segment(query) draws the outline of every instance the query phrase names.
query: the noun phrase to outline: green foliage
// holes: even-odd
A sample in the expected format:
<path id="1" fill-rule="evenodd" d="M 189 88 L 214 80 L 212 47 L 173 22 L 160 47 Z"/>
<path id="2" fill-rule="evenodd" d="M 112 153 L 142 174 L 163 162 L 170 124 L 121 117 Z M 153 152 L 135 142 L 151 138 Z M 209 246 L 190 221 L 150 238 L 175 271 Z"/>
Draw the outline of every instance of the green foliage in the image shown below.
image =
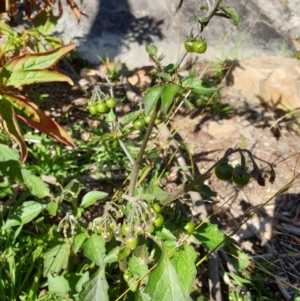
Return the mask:
<path id="1" fill-rule="evenodd" d="M 250 176 L 259 183 L 263 185 L 261 172 L 252 153 L 244 149 L 230 149 L 202 175 L 194 178 L 190 176 L 172 195 L 159 187 L 158 174 L 163 166 L 155 164 L 160 157 L 159 146 L 147 146 L 156 125 L 167 120 L 180 103 L 191 109 L 195 97 L 210 97 L 219 91 L 196 76 L 181 77 L 178 72 L 181 62 L 162 65 L 163 55 L 159 55 L 155 45 L 147 45 L 146 50 L 154 64 L 152 73 L 156 79 L 155 84 L 146 91 L 139 110 L 128 113 L 118 122 L 116 106 L 121 104 L 114 96 L 112 80 L 118 77 L 115 66 L 107 57 L 103 61 L 109 71 L 108 81 L 109 95 L 96 86 L 87 107 L 93 118 L 101 120 L 100 126 L 96 129 L 74 126 L 71 130 L 78 149 L 70 150 L 56 144 L 45 135 L 26 133 L 25 138 L 34 141 L 30 147 L 26 145 L 16 118 L 68 146 L 75 146 L 73 140 L 62 127 L 45 115 L 33 101 L 16 92 L 14 88 L 30 84 L 56 80 L 72 83 L 69 78 L 50 69 L 59 60 L 74 48 L 74 44 L 59 46 L 60 41 L 50 36 L 55 20 L 44 16 L 36 26 L 26 31 L 34 43 L 29 45 L 27 38 L 1 22 L 0 30 L 9 37 L 2 50 L 2 54 L 12 50 L 14 58 L 5 62 L 0 71 L 1 85 L 1 108 L 0 112 L 3 128 L 19 146 L 20 153 L 4 144 L 0 144 L 0 196 L 13 201 L 7 207 L 1 205 L 1 230 L 0 245 L 3 251 L 0 262 L 0 296 L 6 296 L 6 300 L 58 300 L 91 301 L 120 300 L 126 297 L 131 300 L 154 300 L 173 301 L 192 300 L 191 293 L 197 273 L 197 266 L 206 258 L 198 253 L 200 247 L 208 253 L 225 248 L 232 249 L 232 240 L 210 222 L 196 224 L 188 216 L 179 200 L 184 193 L 195 190 L 211 198 L 217 194 L 205 182 L 211 175 L 216 166 L 236 153 L 240 156 L 241 164 L 234 167 L 233 174 L 246 173 L 245 155 L 250 158 L 253 169 Z M 232 19 L 237 26 L 239 19 L 235 9 L 221 6 L 219 0 L 214 7 L 206 7 L 207 13 L 204 17 L 197 16 L 188 40 L 193 42 L 193 52 L 200 54 L 206 51 L 206 43 L 201 34 L 213 16 L 217 15 Z M 112 194 L 112 187 L 90 188 L 80 176 L 93 168 L 104 178 L 109 178 L 103 168 L 112 173 L 114 167 L 128 175 L 124 182 L 116 181 L 116 192 Z M 237 258 L 233 263 L 239 274 L 227 273 L 231 284 L 252 286 L 252 282 L 242 273 L 251 266 L 247 257 L 244 253 L 236 253 Z M 40 175 L 53 175 L 57 181 L 56 186 L 44 182 Z M 84 131 L 90 135 L 86 140 L 77 137 Z M 36 53 L 20 54 L 29 46 Z M 16 185 L 21 189 L 16 195 L 12 188 Z M 273 181 L 276 175 L 270 165 Z M 26 165 L 21 164 L 26 161 L 28 148 L 29 154 Z M 231 180 L 231 175 L 221 180 Z M 48 52 L 44 43 L 51 48 Z"/>

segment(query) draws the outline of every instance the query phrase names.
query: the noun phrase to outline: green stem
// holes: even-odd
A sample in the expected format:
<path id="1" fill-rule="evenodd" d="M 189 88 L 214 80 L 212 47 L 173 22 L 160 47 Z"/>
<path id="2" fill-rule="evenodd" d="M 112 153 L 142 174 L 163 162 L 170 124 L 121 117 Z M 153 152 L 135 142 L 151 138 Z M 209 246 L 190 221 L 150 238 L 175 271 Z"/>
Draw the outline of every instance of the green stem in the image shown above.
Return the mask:
<path id="1" fill-rule="evenodd" d="M 150 122 L 147 128 L 141 147 L 139 152 L 137 158 L 134 163 L 132 173 L 130 179 L 129 190 L 128 194 L 129 196 L 133 196 L 137 181 L 139 171 L 142 161 L 145 151 L 148 141 L 152 132 L 153 127 L 160 107 L 160 101 L 158 101 L 153 111 Z"/>

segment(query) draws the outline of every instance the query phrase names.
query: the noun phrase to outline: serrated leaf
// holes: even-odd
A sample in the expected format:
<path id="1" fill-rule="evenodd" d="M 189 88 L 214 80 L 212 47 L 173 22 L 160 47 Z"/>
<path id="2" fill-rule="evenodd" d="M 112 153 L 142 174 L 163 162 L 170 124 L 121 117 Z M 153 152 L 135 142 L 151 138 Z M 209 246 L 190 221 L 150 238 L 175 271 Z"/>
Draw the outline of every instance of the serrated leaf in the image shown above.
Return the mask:
<path id="1" fill-rule="evenodd" d="M 148 283 L 145 288 L 144 293 L 148 294 L 151 298 L 151 300 L 178 301 L 182 301 L 183 300 L 187 301 L 191 300 L 179 278 L 177 272 L 175 268 L 169 260 L 167 252 L 166 253 L 164 249 L 158 263 L 156 267 L 149 275 Z"/>
<path id="2" fill-rule="evenodd" d="M 235 8 L 231 7 L 227 6 L 229 7 L 223 7 L 221 8 L 233 21 L 236 26 L 239 24 L 240 19 L 239 14 L 237 10 Z"/>
<path id="3" fill-rule="evenodd" d="M 15 161 L 19 161 L 19 155 L 16 149 L 13 149 L 4 144 L 0 144 L 0 162 L 5 162 L 11 160 Z"/>
<path id="4" fill-rule="evenodd" d="M 21 169 L 21 174 L 22 172 L 23 179 L 28 189 L 30 190 L 31 194 L 32 194 L 40 198 L 47 197 L 45 196 L 50 196 L 50 190 L 47 184 L 40 179 L 40 178 L 36 176 L 30 171 L 25 169 Z"/>
<path id="5" fill-rule="evenodd" d="M 150 114 L 151 113 L 160 97 L 162 89 L 162 87 L 160 86 L 153 86 L 153 87 L 148 88 L 143 99 L 143 103 L 145 107 L 145 114 L 146 116 Z"/>
<path id="6" fill-rule="evenodd" d="M 203 223 L 200 227 L 195 230 L 198 234 L 194 234 L 195 238 L 199 240 L 203 246 L 209 250 L 213 250 L 218 249 L 223 246 L 230 241 L 231 241 L 223 232 L 218 229 L 217 225 L 207 223 Z"/>
<path id="7" fill-rule="evenodd" d="M 173 256 L 171 261 L 173 262 L 178 275 L 180 281 L 183 285 L 184 289 L 186 290 L 186 294 L 189 294 L 191 288 L 196 276 L 197 272 L 195 265 L 195 261 L 197 257 L 197 253 L 193 247 L 185 243 L 184 242 L 183 249 L 182 248 L 176 251 Z"/>
<path id="8" fill-rule="evenodd" d="M 144 276 L 147 272 L 148 270 L 148 266 L 144 260 L 140 257 L 135 257 L 137 256 L 132 255 L 129 260 L 128 263 L 128 267 L 131 273 L 136 276 L 140 277 Z"/>
<path id="9" fill-rule="evenodd" d="M 31 221 L 41 213 L 44 208 L 45 207 L 41 204 L 35 201 L 27 201 L 22 204 L 22 205 L 12 212 L 6 222 L 6 227 L 10 227 L 18 225 L 25 224 Z"/>
<path id="10" fill-rule="evenodd" d="M 60 244 L 56 245 L 44 254 L 43 259 L 44 257 L 44 270 L 43 275 L 45 276 L 49 274 L 50 273 L 59 273 L 62 269 L 66 269 L 68 265 L 69 258 L 70 252 L 70 245 L 69 241 L 65 240 Z"/>
<path id="11" fill-rule="evenodd" d="M 89 281 L 85 283 L 83 291 L 79 294 L 79 301 L 109 301 L 108 290 L 109 286 L 106 279 L 105 270 L 105 265 L 98 269 L 98 270 Z"/>
<path id="12" fill-rule="evenodd" d="M 83 231 L 85 232 L 80 233 L 76 235 L 75 235 L 72 245 L 72 249 L 75 254 L 77 253 L 85 241 L 89 236 L 87 232 L 88 231 Z"/>
<path id="13" fill-rule="evenodd" d="M 11 104 L 10 104 L 3 96 L 1 100 L 0 121 L 4 129 L 9 135 L 18 145 L 20 148 L 20 163 L 24 163 L 27 157 L 28 152 L 27 147 L 20 131 L 19 126 L 16 119 L 16 115 L 14 110 Z"/>
<path id="14" fill-rule="evenodd" d="M 180 90 L 180 86 L 176 84 L 170 83 L 171 84 L 166 84 L 162 89 L 161 93 L 162 107 L 162 112 L 166 115 L 168 112 L 170 106 L 172 105 L 173 101 L 174 98 L 179 91 Z"/>
<path id="15" fill-rule="evenodd" d="M 21 71 L 16 71 L 11 74 L 8 79 L 6 86 L 12 86 L 16 88 L 20 87 L 20 86 L 38 83 L 51 82 L 57 81 L 58 82 L 67 82 L 71 85 L 73 85 L 73 81 L 67 76 L 63 74 L 54 71 L 44 70 L 19 70 Z"/>
<path id="16" fill-rule="evenodd" d="M 218 91 L 218 89 L 213 87 L 208 87 L 202 80 L 197 77 L 193 76 L 189 76 L 191 77 L 184 78 L 182 81 L 182 84 L 184 88 L 188 88 L 192 90 L 194 93 L 201 94 L 210 94 Z"/>
<path id="17" fill-rule="evenodd" d="M 45 69 L 49 68 L 56 63 L 63 57 L 76 47 L 75 43 L 71 44 L 65 45 L 46 52 L 41 53 L 29 54 L 25 54 L 14 58 L 7 63 L 3 68 L 0 74 L 0 78 L 2 72 L 9 72 L 10 75 L 18 71 L 39 70 Z"/>
<path id="18" fill-rule="evenodd" d="M 48 281 L 47 280 L 49 291 L 49 292 L 54 295 L 60 297 L 65 297 L 70 290 L 69 282 L 67 280 L 64 276 L 59 276 L 53 277 L 50 273 L 47 275 Z"/>
<path id="19" fill-rule="evenodd" d="M 108 193 L 99 191 L 90 191 L 84 196 L 80 205 L 80 207 L 85 208 L 87 208 L 92 205 L 96 203 L 97 201 L 102 199 L 108 195 Z"/>
<path id="20" fill-rule="evenodd" d="M 95 233 L 94 233 L 84 242 L 83 247 L 83 251 L 85 256 L 94 262 L 99 266 L 103 265 L 103 261 L 105 256 L 105 243 L 103 238 L 99 235 Z"/>
<path id="21" fill-rule="evenodd" d="M 122 125 L 125 125 L 131 122 L 134 122 L 138 117 L 139 119 L 140 113 L 139 111 L 134 111 L 136 112 L 132 112 L 125 115 L 122 119 Z"/>

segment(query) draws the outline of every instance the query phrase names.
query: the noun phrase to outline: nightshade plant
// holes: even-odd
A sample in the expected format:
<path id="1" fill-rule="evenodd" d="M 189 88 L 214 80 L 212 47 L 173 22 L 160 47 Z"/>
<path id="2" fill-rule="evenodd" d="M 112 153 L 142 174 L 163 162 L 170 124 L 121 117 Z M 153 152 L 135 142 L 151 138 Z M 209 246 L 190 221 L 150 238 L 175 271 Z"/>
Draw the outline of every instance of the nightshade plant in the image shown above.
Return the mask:
<path id="1" fill-rule="evenodd" d="M 177 106 L 182 103 L 188 108 L 193 107 L 189 99 L 191 94 L 212 94 L 218 89 L 208 86 L 196 76 L 181 77 L 178 72 L 186 51 L 177 63 L 163 66 L 163 56 L 154 45 L 147 45 L 146 50 L 154 64 L 152 72 L 156 79 L 155 84 L 146 91 L 142 101 L 142 109 L 131 112 L 123 117 L 121 123 L 117 122 L 116 109 L 117 101 L 114 96 L 113 87 L 107 77 L 107 82 L 110 87 L 109 96 L 96 86 L 87 107 L 93 117 L 97 116 L 107 123 L 108 131 L 99 143 L 119 144 L 132 167 L 132 171 L 127 182 L 112 196 L 104 191 L 89 191 L 80 198 L 83 186 L 75 180 L 63 187 L 59 185 L 53 190 L 39 178 L 19 165 L 26 160 L 27 149 L 19 129 L 17 118 L 69 146 L 74 146 L 72 139 L 59 125 L 49 118 L 29 99 L 16 93 L 11 88 L 40 82 L 56 80 L 71 82 L 67 76 L 48 69 L 76 46 L 71 44 L 45 52 L 18 56 L 5 63 L 0 72 L 1 84 L 1 119 L 3 127 L 18 144 L 20 153 L 0 144 L 0 169 L 3 180 L 1 192 L 9 198 L 5 206 L 1 205 L 2 221 L 0 244 L 4 251 L 0 263 L 0 295 L 5 300 L 68 300 L 91 301 L 122 300 L 144 300 L 173 301 L 192 300 L 191 291 L 197 272 L 197 267 L 208 255 L 224 246 L 231 246 L 232 240 L 218 230 L 217 226 L 205 221 L 196 226 L 186 213 L 179 200 L 182 195 L 194 189 L 205 195 L 213 196 L 217 193 L 203 182 L 211 177 L 213 169 L 221 180 L 231 180 L 239 186 L 246 185 L 251 177 L 260 185 L 265 185 L 265 180 L 256 162 L 257 158 L 247 149 L 230 149 L 200 177 L 190 178 L 171 194 L 166 192 L 149 176 L 152 169 L 142 164 L 148 161 L 147 146 L 155 125 L 166 122 Z M 207 11 L 204 17 L 198 16 L 186 40 L 198 43 L 189 50 L 202 54 L 206 49 L 206 43 L 201 34 L 215 15 L 233 19 L 234 23 L 238 24 L 238 16 L 234 8 L 224 7 L 219 0 L 212 5 L 207 0 L 207 6 L 201 8 Z M 141 140 L 138 154 L 133 156 L 124 142 L 124 136 L 135 131 Z M 84 213 L 99 200 L 103 202 L 98 216 L 89 221 L 84 218 Z M 240 164 L 226 170 L 226 178 L 220 171 L 220 165 L 228 164 L 233 153 L 239 153 Z M 9 185 L 15 182 L 21 184 L 21 189 L 28 188 L 19 195 L 14 194 Z M 201 245 L 209 252 L 199 260 L 195 245 Z M 269 165 L 271 170 L 270 182 L 275 180 L 275 171 L 270 163 L 263 161 Z"/>

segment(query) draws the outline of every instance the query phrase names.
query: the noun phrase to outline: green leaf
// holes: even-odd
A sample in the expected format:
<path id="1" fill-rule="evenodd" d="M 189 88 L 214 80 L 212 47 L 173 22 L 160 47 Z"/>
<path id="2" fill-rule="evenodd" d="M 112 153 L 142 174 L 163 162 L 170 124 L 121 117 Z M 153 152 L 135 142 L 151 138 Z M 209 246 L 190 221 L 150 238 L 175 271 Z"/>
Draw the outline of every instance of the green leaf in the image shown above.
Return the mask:
<path id="1" fill-rule="evenodd" d="M 180 280 L 176 270 L 172 263 L 169 260 L 167 252 L 163 250 L 161 257 L 155 269 L 150 273 L 148 282 L 143 293 L 147 293 L 151 298 L 151 300 L 176 301 L 187 301 L 191 300 L 184 287 Z"/>
<path id="2" fill-rule="evenodd" d="M 14 226 L 28 223 L 31 221 L 41 213 L 45 206 L 35 201 L 26 201 L 19 207 L 14 211 L 11 211 L 11 213 L 9 217 L 6 222 L 6 227 L 10 227 Z"/>
<path id="3" fill-rule="evenodd" d="M 55 216 L 56 216 L 58 209 L 60 201 L 60 197 L 59 196 L 57 197 L 53 200 L 53 198 L 48 204 L 47 202 L 46 209 L 50 215 Z"/>
<path id="4" fill-rule="evenodd" d="M 186 88 L 191 89 L 194 93 L 201 94 L 210 94 L 218 91 L 218 89 L 213 87 L 210 87 L 197 77 L 191 76 L 186 78 L 185 77 L 182 81 L 182 84 L 184 88 Z"/>
<path id="5" fill-rule="evenodd" d="M 237 283 L 240 285 L 245 284 L 252 284 L 252 282 L 250 280 L 246 279 L 243 278 L 239 276 L 229 272 L 227 274 Z"/>
<path id="6" fill-rule="evenodd" d="M 0 183 L 0 199 L 4 199 L 2 198 L 13 195 L 12 191 L 9 184 L 7 183 Z M 1 172 L 1 168 L 0 170 Z"/>
<path id="7" fill-rule="evenodd" d="M 72 249 L 75 254 L 77 253 L 85 241 L 89 236 L 87 231 L 86 230 L 81 233 L 77 234 L 74 238 L 72 245 Z"/>
<path id="8" fill-rule="evenodd" d="M 251 265 L 251 260 L 249 258 L 248 254 L 245 253 L 238 250 L 237 249 L 238 258 L 237 256 L 238 266 L 238 271 L 243 271 L 248 267 Z"/>
<path id="9" fill-rule="evenodd" d="M 122 119 L 122 125 L 125 125 L 131 122 L 133 122 L 137 119 L 138 119 L 140 115 L 140 111 L 136 111 L 129 113 L 125 115 Z"/>
<path id="10" fill-rule="evenodd" d="M 19 71 L 28 71 L 30 70 L 35 71 L 49 68 L 56 63 L 63 57 L 76 47 L 75 43 L 65 45 L 46 52 L 41 53 L 29 54 L 25 54 L 14 58 L 7 63 L 4 67 L 2 71 L 8 72 L 12 74 Z M 1 73 L 0 76 L 1 78 Z"/>
<path id="11" fill-rule="evenodd" d="M 92 205 L 96 203 L 97 201 L 102 199 L 108 195 L 108 193 L 99 191 L 90 191 L 84 196 L 80 205 L 80 207 L 85 208 L 87 208 Z"/>
<path id="12" fill-rule="evenodd" d="M 11 38 L 13 38 L 17 37 L 18 34 L 13 28 L 1 21 L 0 22 L 0 31 L 7 36 Z M 1 47 L 2 49 L 2 44 Z"/>
<path id="13" fill-rule="evenodd" d="M 185 98 L 182 98 L 184 103 L 187 108 L 187 109 L 191 110 L 195 108 L 195 105 L 189 101 Z"/>
<path id="14" fill-rule="evenodd" d="M 73 81 L 67 76 L 63 74 L 54 71 L 44 70 L 21 70 L 17 71 L 14 71 L 8 79 L 6 86 L 12 86 L 16 88 L 25 85 L 33 84 L 38 83 L 51 82 L 58 81 L 63 82 L 67 82 L 71 85 L 73 85 Z"/>
<path id="15" fill-rule="evenodd" d="M 235 8 L 231 7 L 227 6 L 229 7 L 223 7 L 221 8 L 233 21 L 236 26 L 239 24 L 240 19 L 239 14 L 237 10 Z"/>
<path id="16" fill-rule="evenodd" d="M 164 227 L 163 226 L 162 230 L 159 231 L 159 230 L 156 231 L 156 235 L 155 236 L 159 238 L 163 238 L 167 240 L 176 240 L 176 238 L 171 231 Z"/>
<path id="17" fill-rule="evenodd" d="M 34 23 L 34 28 L 30 29 L 36 30 L 39 32 L 37 33 L 44 35 L 42 36 L 47 36 L 51 35 L 55 28 L 55 24 L 56 24 L 59 18 L 58 16 L 56 17 L 51 15 L 50 17 L 47 16 L 47 12 L 45 11 L 41 11 L 38 16 L 38 18 L 35 18 Z"/>
<path id="18" fill-rule="evenodd" d="M 109 301 L 108 290 L 109 287 L 106 278 L 105 269 L 105 265 L 98 269 L 98 270 L 89 281 L 84 284 L 84 289 L 79 295 L 79 301 Z"/>
<path id="19" fill-rule="evenodd" d="M 88 258 L 94 262 L 100 267 L 103 263 L 105 255 L 105 243 L 103 238 L 99 235 L 95 233 L 94 233 L 84 242 L 83 247 L 84 255 Z"/>
<path id="20" fill-rule="evenodd" d="M 120 247 L 118 246 L 114 248 L 105 256 L 104 261 L 104 263 L 110 263 L 117 262 L 118 260 L 119 255 L 120 251 Z"/>
<path id="21" fill-rule="evenodd" d="M 178 66 L 177 64 L 171 64 L 167 65 L 164 69 L 164 72 L 171 74 L 176 70 L 177 70 Z"/>
<path id="22" fill-rule="evenodd" d="M 65 297 L 70 290 L 69 282 L 67 280 L 64 276 L 59 276 L 53 277 L 50 273 L 47 275 L 48 281 L 47 280 L 49 291 L 49 292 L 54 295 L 60 297 Z"/>
<path id="23" fill-rule="evenodd" d="M 193 235 L 197 238 L 201 243 L 204 247 L 211 251 L 212 250 L 218 249 L 222 247 L 231 240 L 221 231 L 218 229 L 217 225 L 207 223 L 203 223 L 200 227 L 195 230 L 198 233 Z"/>
<path id="24" fill-rule="evenodd" d="M 132 274 L 137 276 L 140 277 L 144 276 L 148 271 L 148 266 L 144 260 L 140 257 L 135 257 L 137 256 L 132 255 L 129 260 L 128 263 L 128 267 L 130 271 Z"/>
<path id="25" fill-rule="evenodd" d="M 76 180 L 72 180 L 63 188 L 64 194 L 64 200 L 71 202 L 77 202 L 79 193 L 81 192 L 82 188 L 81 184 Z"/>
<path id="26" fill-rule="evenodd" d="M 21 171 L 20 163 L 16 161 L 10 160 L 9 161 L 1 162 L 0 160 L 0 170 L 1 174 L 5 177 L 8 177 L 11 182 L 22 182 L 23 180 L 22 176 Z"/>
<path id="27" fill-rule="evenodd" d="M 162 201 L 166 198 L 167 194 L 165 191 L 156 184 L 152 182 L 144 189 L 145 194 L 149 194 L 150 199 L 153 199 L 150 197 L 155 197 L 158 201 Z"/>
<path id="28" fill-rule="evenodd" d="M 128 247 L 124 247 L 120 249 L 118 256 L 118 260 L 120 261 L 127 257 L 131 254 L 131 249 Z"/>
<path id="29" fill-rule="evenodd" d="M 194 191 L 195 191 L 200 193 L 204 195 L 209 197 L 213 197 L 217 196 L 217 193 L 211 189 L 208 185 L 201 183 L 203 184 L 198 185 L 191 190 Z"/>
<path id="30" fill-rule="evenodd" d="M 189 294 L 191 288 L 196 276 L 197 272 L 195 265 L 195 261 L 197 257 L 197 254 L 193 246 L 187 245 L 189 244 L 184 243 L 183 248 L 180 249 L 175 252 L 171 261 L 172 261 L 174 265 L 178 275 L 180 281 L 183 285 L 184 289 L 186 290 L 186 294 Z"/>
<path id="31" fill-rule="evenodd" d="M 157 77 L 161 78 L 165 81 L 172 81 L 172 77 L 169 73 L 165 72 L 153 72 L 153 74 Z"/>
<path id="32" fill-rule="evenodd" d="M 18 151 L 7 146 L 2 144 L 0 144 L 0 162 L 5 162 L 11 160 L 15 161 L 19 161 L 19 156 Z"/>
<path id="33" fill-rule="evenodd" d="M 66 269 L 68 265 L 70 252 L 70 244 L 69 242 L 66 238 L 62 243 L 60 242 L 44 254 L 43 259 L 44 257 L 44 270 L 43 275 L 45 276 L 49 274 L 50 273 L 57 273 L 61 271 L 62 269 Z"/>
<path id="34" fill-rule="evenodd" d="M 145 107 L 145 114 L 146 116 L 149 115 L 154 108 L 156 104 L 159 99 L 161 94 L 162 88 L 161 86 L 155 86 L 148 88 L 143 99 L 143 103 Z"/>
<path id="35" fill-rule="evenodd" d="M 172 105 L 173 101 L 174 98 L 179 91 L 180 90 L 180 86 L 176 84 L 170 83 L 171 84 L 166 84 L 163 88 L 161 92 L 162 106 L 162 112 L 166 115 L 168 112 L 170 106 Z"/>
<path id="36" fill-rule="evenodd" d="M 14 51 L 16 47 L 16 46 L 15 42 L 12 40 L 7 40 L 3 42 L 1 42 L 1 53 L 0 51 L 1 55 L 2 53 L 6 53 L 10 51 Z"/>
<path id="37" fill-rule="evenodd" d="M 75 288 L 78 293 L 79 293 L 83 290 L 84 284 L 88 281 L 90 277 L 89 276 L 89 271 L 86 271 L 81 277 L 78 281 Z"/>
<path id="38" fill-rule="evenodd" d="M 38 177 L 34 175 L 31 171 L 25 169 L 21 169 L 21 171 L 25 184 L 32 194 L 40 198 L 47 197 L 45 196 L 50 196 L 50 191 L 48 185 L 44 182 Z"/>
<path id="39" fill-rule="evenodd" d="M 148 54 L 153 56 L 154 57 L 158 56 L 157 55 L 157 47 L 154 45 L 147 45 L 146 47 L 146 51 Z"/>

